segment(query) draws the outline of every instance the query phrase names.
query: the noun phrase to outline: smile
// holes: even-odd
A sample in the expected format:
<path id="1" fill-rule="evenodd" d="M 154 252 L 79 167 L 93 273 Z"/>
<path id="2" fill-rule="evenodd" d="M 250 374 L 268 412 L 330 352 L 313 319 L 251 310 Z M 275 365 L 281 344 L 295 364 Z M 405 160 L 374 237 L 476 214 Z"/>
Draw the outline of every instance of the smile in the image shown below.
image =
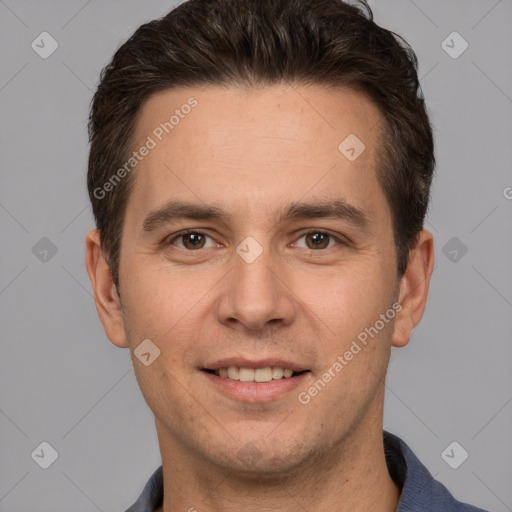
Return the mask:
<path id="1" fill-rule="evenodd" d="M 206 369 L 205 371 L 216 375 L 222 378 L 234 380 L 235 381 L 264 383 L 276 380 L 287 379 L 300 374 L 304 372 L 294 372 L 292 369 L 275 366 L 276 367 L 252 368 L 248 367 L 228 366 L 230 367 L 220 368 L 217 370 L 212 370 Z"/>
<path id="2" fill-rule="evenodd" d="M 290 394 L 294 390 L 300 386 L 304 386 L 311 372 L 307 370 L 295 370 L 278 366 L 268 366 L 257 368 L 253 368 L 246 366 L 230 366 L 213 369 L 204 368 L 200 373 L 205 377 L 207 382 L 222 395 L 240 402 L 251 403 L 266 403 L 280 399 Z"/>

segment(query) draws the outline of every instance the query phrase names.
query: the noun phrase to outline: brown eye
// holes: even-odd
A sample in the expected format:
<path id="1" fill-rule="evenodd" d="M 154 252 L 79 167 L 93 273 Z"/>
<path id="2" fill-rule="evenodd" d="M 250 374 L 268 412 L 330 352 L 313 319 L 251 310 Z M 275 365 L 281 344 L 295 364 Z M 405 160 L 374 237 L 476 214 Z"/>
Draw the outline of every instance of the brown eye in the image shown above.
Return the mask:
<path id="1" fill-rule="evenodd" d="M 216 246 L 211 237 L 203 233 L 198 231 L 188 231 L 177 233 L 170 239 L 165 243 L 168 246 L 175 246 L 182 249 L 190 251 L 196 251 L 200 249 L 207 248 Z M 211 240 L 209 241 L 210 245 L 205 245 L 208 243 L 207 239 Z"/>
<path id="2" fill-rule="evenodd" d="M 305 233 L 297 239 L 297 240 L 293 245 L 304 249 L 313 250 L 320 250 L 329 249 L 338 246 L 346 246 L 347 244 L 342 235 L 338 236 L 326 231 L 316 229 L 312 229 Z"/>
<path id="3" fill-rule="evenodd" d="M 183 245 L 188 249 L 194 250 L 195 249 L 199 249 L 204 247 L 205 240 L 205 236 L 199 233 L 187 233 L 189 234 L 182 235 Z"/>
<path id="4" fill-rule="evenodd" d="M 329 245 L 330 237 L 327 233 L 319 232 L 312 232 L 305 235 L 306 245 L 311 249 L 326 249 Z"/>

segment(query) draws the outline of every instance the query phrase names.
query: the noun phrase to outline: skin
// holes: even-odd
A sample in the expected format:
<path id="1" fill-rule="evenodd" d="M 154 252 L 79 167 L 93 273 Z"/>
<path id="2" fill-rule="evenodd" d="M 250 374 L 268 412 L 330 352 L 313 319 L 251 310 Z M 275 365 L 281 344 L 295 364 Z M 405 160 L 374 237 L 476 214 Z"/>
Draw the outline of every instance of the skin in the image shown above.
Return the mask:
<path id="1" fill-rule="evenodd" d="M 427 229 L 420 233 L 405 275 L 398 279 L 390 209 L 376 176 L 383 119 L 375 105 L 359 92 L 313 86 L 293 88 L 283 85 L 247 90 L 235 86 L 175 89 L 153 95 L 142 109 L 135 130 L 136 147 L 192 95 L 199 105 L 137 165 L 122 232 L 119 299 L 101 248 L 98 232 L 92 229 L 86 236 L 86 262 L 99 316 L 112 344 L 130 349 L 139 386 L 154 415 L 164 471 L 164 510 L 231 511 L 395 511 L 400 492 L 387 472 L 382 441 L 384 384 L 391 348 L 405 346 L 424 311 L 434 259 L 433 236 Z M 301 363 L 309 370 L 298 388 L 266 403 L 237 400 L 221 394 L 200 369 L 208 362 L 235 355 L 258 359 L 273 357 Z M 233 217 L 222 221 L 183 219 L 163 225 L 153 232 L 142 232 L 144 217 L 170 200 L 219 205 Z M 367 228 L 352 225 L 347 219 L 319 218 L 280 221 L 277 214 L 292 201 L 313 202 L 341 199 L 366 213 Z M 350 347 L 357 335 L 376 322 L 397 300 L 402 310 L 306 405 L 299 402 L 297 393 L 308 390 Z M 337 148 L 348 134 L 355 134 L 367 147 L 355 161 L 349 161 Z M 162 351 L 151 365 L 144 366 L 132 352 L 147 337 Z M 264 250 L 254 262 L 248 264 L 235 250 L 250 235 Z M 171 235 L 190 227 L 206 235 L 199 249 L 183 238 L 170 243 Z M 310 229 L 326 230 L 335 235 L 318 250 L 305 232 Z M 250 448 L 254 457 L 242 456 Z"/>

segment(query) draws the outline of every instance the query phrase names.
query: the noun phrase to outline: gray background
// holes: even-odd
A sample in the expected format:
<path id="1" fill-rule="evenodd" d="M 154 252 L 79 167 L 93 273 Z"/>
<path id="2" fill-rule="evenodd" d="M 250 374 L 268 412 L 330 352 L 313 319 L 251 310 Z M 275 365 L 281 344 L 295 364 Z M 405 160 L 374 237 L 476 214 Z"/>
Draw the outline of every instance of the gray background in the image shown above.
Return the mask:
<path id="1" fill-rule="evenodd" d="M 0 213 L 3 259 L 0 272 L 0 314 L 2 330 L 0 365 L 0 511 L 122 511 L 133 502 L 160 460 L 153 419 L 136 384 L 128 350 L 120 350 L 108 342 L 96 313 L 84 264 L 84 235 L 93 225 L 85 184 L 87 147 L 86 124 L 89 102 L 101 69 L 119 45 L 143 22 L 165 14 L 174 3 L 160 0 L 70 1 L 0 0 L 0 43 L 2 63 L 0 71 Z M 512 0 L 380 0 L 371 2 L 377 22 L 403 35 L 418 53 L 422 84 L 436 131 L 438 167 L 428 225 L 435 235 L 437 260 L 426 314 L 407 348 L 394 349 L 387 384 L 384 427 L 402 437 L 436 477 L 460 499 L 494 511 L 512 511 L 512 371 L 512 271 L 512 171 Z M 457 441 L 470 455 L 458 469 L 452 469 L 440 455 L 451 442 Z M 60 45 L 48 59 L 41 58 L 30 45 L 46 30 Z M 49 469 L 42 469 L 30 455 L 45 440 L 59 453 Z M 470 46 L 458 59 L 447 54 L 462 50 L 461 39 L 445 38 L 456 30 Z M 460 448 L 454 449 L 452 461 L 460 457 Z"/>

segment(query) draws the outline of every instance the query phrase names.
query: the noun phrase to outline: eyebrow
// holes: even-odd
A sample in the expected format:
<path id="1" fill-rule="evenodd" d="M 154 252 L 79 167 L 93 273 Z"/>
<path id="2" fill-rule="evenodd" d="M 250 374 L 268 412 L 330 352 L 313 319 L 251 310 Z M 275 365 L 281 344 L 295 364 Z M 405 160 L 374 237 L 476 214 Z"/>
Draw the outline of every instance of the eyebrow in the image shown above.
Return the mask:
<path id="1" fill-rule="evenodd" d="M 331 218 L 345 221 L 357 228 L 364 229 L 368 227 L 370 223 L 368 215 L 362 210 L 340 199 L 311 203 L 299 202 L 293 202 L 280 211 L 278 219 L 279 223 L 291 220 L 300 220 L 320 218 Z M 225 211 L 218 205 L 208 205 L 179 201 L 170 201 L 159 209 L 149 213 L 143 222 L 142 232 L 152 232 L 174 221 L 183 219 L 202 220 L 215 220 L 227 223 L 231 221 L 233 216 Z"/>

